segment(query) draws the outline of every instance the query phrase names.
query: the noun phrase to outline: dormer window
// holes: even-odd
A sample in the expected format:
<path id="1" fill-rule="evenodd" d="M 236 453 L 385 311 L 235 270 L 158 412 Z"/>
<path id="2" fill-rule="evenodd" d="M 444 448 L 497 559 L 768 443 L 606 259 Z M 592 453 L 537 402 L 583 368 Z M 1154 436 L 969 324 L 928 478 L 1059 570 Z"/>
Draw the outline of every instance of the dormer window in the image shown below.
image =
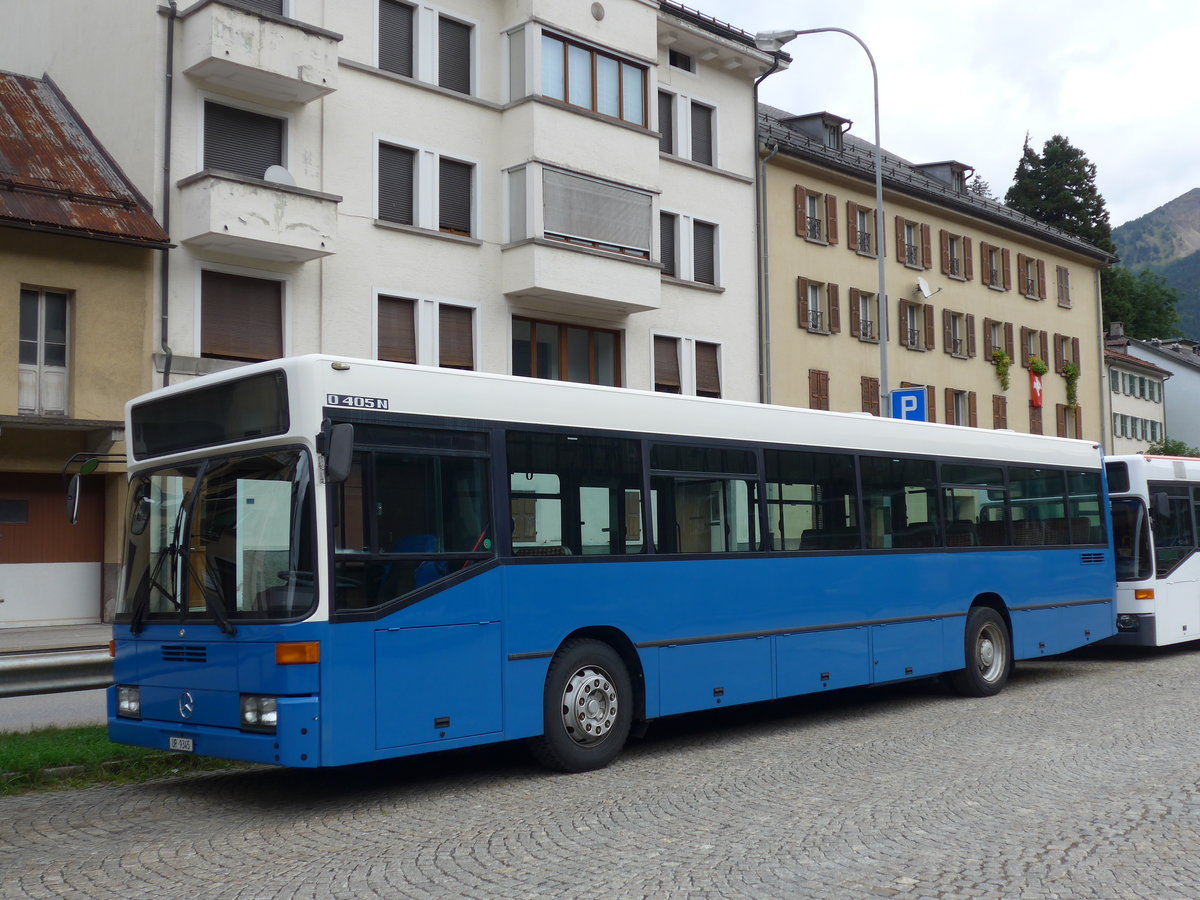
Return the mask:
<path id="1" fill-rule="evenodd" d="M 825 146 L 831 149 L 838 150 L 842 150 L 842 132 L 839 126 L 834 123 L 827 122 L 825 125 Z"/>

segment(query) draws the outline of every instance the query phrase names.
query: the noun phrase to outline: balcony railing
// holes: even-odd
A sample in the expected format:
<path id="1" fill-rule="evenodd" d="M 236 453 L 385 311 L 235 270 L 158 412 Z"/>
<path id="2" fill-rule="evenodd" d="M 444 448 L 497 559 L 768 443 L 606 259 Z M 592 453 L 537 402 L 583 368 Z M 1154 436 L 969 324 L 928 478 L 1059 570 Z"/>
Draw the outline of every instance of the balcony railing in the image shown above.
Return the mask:
<path id="1" fill-rule="evenodd" d="M 820 218 L 814 217 L 807 217 L 806 221 L 807 235 L 807 239 L 815 241 L 823 241 L 823 222 Z"/>
<path id="2" fill-rule="evenodd" d="M 823 315 L 820 309 L 809 308 L 809 330 L 819 332 L 827 330 L 823 326 Z"/>
<path id="3" fill-rule="evenodd" d="M 949 260 L 949 274 L 956 277 L 961 277 L 963 265 L 961 260 L 957 257 L 951 256 Z"/>
<path id="4" fill-rule="evenodd" d="M 859 337 L 865 340 L 871 340 L 875 339 L 874 328 L 874 323 L 866 319 L 861 319 L 859 326 Z"/>
<path id="5" fill-rule="evenodd" d="M 921 330 L 916 328 L 908 328 L 906 338 L 907 336 L 906 346 L 910 349 L 923 349 L 921 337 Z"/>
<path id="6" fill-rule="evenodd" d="M 857 248 L 859 253 L 868 254 L 872 254 L 872 242 L 870 232 L 859 231 L 857 235 Z"/>
<path id="7" fill-rule="evenodd" d="M 920 266 L 921 262 L 919 248 L 916 244 L 907 243 L 904 245 L 905 259 L 905 264 L 911 266 Z"/>

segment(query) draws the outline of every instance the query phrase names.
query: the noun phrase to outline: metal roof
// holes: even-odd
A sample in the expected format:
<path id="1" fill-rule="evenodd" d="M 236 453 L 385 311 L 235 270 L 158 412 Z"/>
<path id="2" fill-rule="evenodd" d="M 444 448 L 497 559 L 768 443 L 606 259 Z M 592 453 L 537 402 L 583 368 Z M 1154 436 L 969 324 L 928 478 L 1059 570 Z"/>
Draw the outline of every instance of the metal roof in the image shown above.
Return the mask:
<path id="1" fill-rule="evenodd" d="M 14 227 L 161 248 L 170 246 L 168 235 L 150 213 L 149 204 L 132 185 L 49 78 L 40 79 L 0 71 L 0 227 Z"/>

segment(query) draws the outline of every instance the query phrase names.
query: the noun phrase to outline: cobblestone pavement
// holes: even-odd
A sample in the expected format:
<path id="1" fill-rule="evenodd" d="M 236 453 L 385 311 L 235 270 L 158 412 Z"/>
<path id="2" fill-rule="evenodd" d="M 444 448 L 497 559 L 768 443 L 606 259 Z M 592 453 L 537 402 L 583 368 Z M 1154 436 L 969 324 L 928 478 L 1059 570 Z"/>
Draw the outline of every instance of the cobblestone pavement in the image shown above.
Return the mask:
<path id="1" fill-rule="evenodd" d="M 1194 898 L 1200 895 L 1200 650 L 1147 652 L 1093 650 L 1070 658 L 1021 665 L 1006 692 L 984 701 L 948 697 L 932 682 L 850 692 L 658 723 L 607 770 L 575 776 L 546 774 L 509 746 L 316 773 L 270 769 L 192 776 L 156 783 L 0 798 L 0 896 L 120 898 L 430 897 L 798 897 Z"/>

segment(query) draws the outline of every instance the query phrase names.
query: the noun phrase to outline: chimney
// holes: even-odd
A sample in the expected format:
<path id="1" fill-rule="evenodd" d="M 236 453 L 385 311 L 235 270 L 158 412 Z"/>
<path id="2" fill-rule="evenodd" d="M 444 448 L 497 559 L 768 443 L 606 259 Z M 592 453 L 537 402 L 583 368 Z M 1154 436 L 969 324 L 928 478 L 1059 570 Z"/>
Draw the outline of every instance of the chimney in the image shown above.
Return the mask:
<path id="1" fill-rule="evenodd" d="M 1123 326 L 1122 322 L 1115 321 L 1109 323 L 1109 336 L 1113 338 L 1118 338 L 1124 336 Z"/>

